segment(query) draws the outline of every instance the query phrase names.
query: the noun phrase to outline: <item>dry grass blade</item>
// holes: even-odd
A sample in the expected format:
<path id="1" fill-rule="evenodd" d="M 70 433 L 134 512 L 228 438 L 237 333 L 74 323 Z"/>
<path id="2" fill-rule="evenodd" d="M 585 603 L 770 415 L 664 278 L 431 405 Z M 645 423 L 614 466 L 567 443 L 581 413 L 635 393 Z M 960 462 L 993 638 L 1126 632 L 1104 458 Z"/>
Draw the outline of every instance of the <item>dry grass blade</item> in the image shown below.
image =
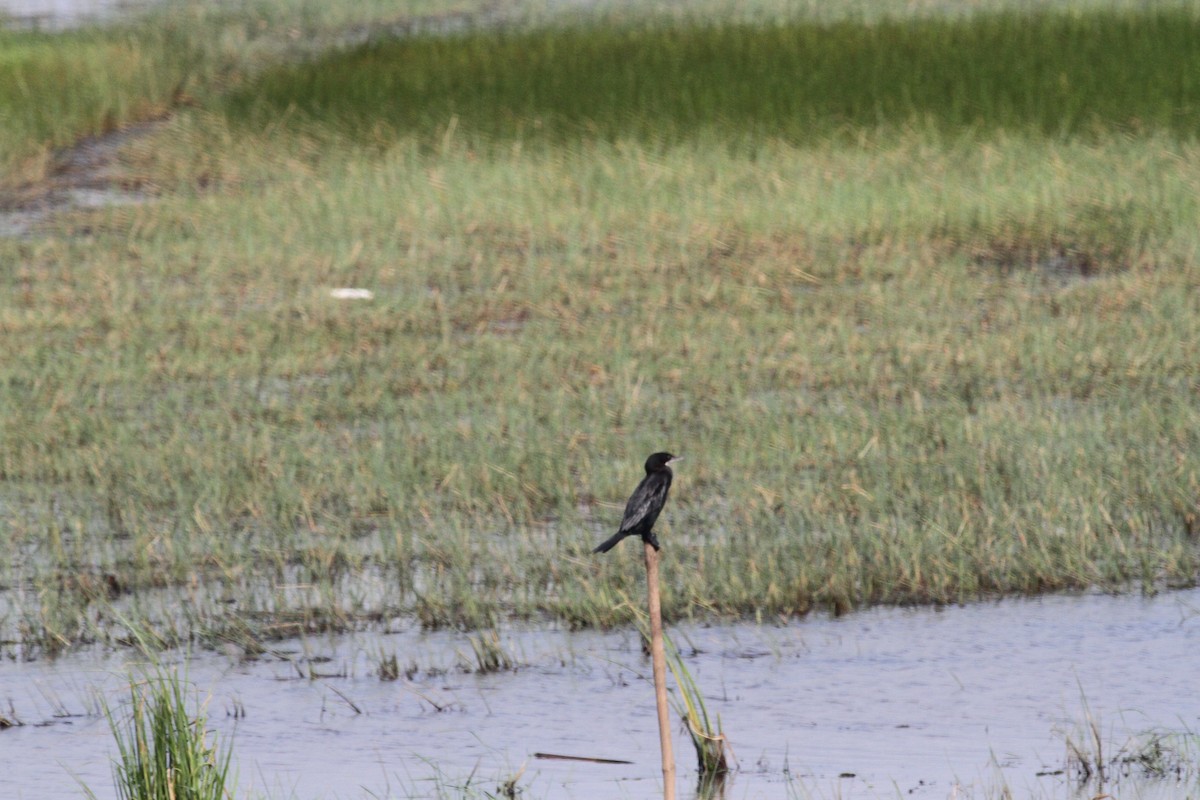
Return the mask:
<path id="1" fill-rule="evenodd" d="M 732 755 L 732 748 L 722 730 L 719 715 L 715 721 L 710 719 L 703 696 L 674 643 L 668 640 L 668 664 L 675 680 L 678 691 L 673 698 L 676 709 L 686 725 L 697 755 L 698 767 L 701 777 L 729 772 L 727 754 Z"/>

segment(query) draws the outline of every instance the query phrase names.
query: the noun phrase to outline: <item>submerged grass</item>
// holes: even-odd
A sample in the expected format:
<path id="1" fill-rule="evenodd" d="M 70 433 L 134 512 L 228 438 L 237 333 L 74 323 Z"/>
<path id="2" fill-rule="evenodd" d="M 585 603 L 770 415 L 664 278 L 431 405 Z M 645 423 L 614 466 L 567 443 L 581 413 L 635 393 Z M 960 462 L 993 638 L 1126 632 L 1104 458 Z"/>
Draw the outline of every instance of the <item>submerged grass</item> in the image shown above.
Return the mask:
<path id="1" fill-rule="evenodd" d="M 672 698 L 676 711 L 687 727 L 688 733 L 696 753 L 701 786 L 709 782 L 718 781 L 729 770 L 727 751 L 732 752 L 731 748 L 721 726 L 719 715 L 715 722 L 709 717 L 703 694 L 700 690 L 674 642 L 667 638 L 668 664 L 678 691 Z"/>
<path id="2" fill-rule="evenodd" d="M 664 519 L 664 608 L 668 616 L 794 614 L 874 603 L 945 603 L 1004 593 L 1136 584 L 1148 590 L 1196 581 L 1200 438 L 1196 213 L 1200 150 L 1181 117 L 1164 114 L 1162 87 L 1114 88 L 1119 106 L 1096 105 L 1096 119 L 1055 129 L 1024 107 L 981 97 L 982 124 L 948 113 L 935 125 L 824 116 L 841 133 L 789 143 L 783 130 L 715 115 L 708 124 L 661 105 L 644 105 L 689 136 L 643 136 L 633 107 L 595 98 L 602 125 L 521 139 L 471 111 L 431 106 L 423 129 L 380 107 L 377 129 L 360 118 L 385 76 L 345 71 L 350 107 L 316 103 L 284 120 L 282 112 L 313 64 L 264 71 L 258 100 L 211 98 L 125 150 L 125 168 L 164 190 L 154 205 L 72 212 L 35 237 L 0 241 L 0 329 L 9 357 L 0 362 L 0 498 L 12 546 L 0 554 L 4 640 L 34 650 L 93 640 L 238 642 L 417 618 L 426 626 L 496 627 L 506 618 L 552 617 L 574 626 L 626 624 L 641 589 L 622 558 L 597 563 L 586 553 L 610 528 L 647 452 L 667 448 L 688 454 Z M 469 77 L 478 53 L 501 54 L 524 34 L 509 33 L 460 51 L 424 38 L 332 55 L 325 66 L 414 49 L 431 75 Z M 1029 35 L 1087 24 L 1140 41 L 1135 15 L 1037 17 Z M 679 32 L 711 43 L 759 41 L 753 28 Z M 1128 74 L 1153 82 L 1159 54 L 1142 51 Z M 552 30 L 530 40 L 564 47 L 588 32 Z M 371 301 L 335 300 L 332 287 L 369 287 Z M 593 30 L 598 48 L 646 29 Z M 1030 93 L 1030 76 L 1013 72 L 1007 92 Z M 532 47 L 533 78 L 551 56 Z M 1178 12 L 1148 12 L 1148 30 L 1169 18 Z"/>
<path id="3" fill-rule="evenodd" d="M 1066 757 L 1065 772 L 1076 786 L 1100 794 L 1119 785 L 1138 781 L 1172 783 L 1190 787 L 1196 786 L 1197 779 L 1197 735 L 1189 730 L 1149 730 L 1132 736 L 1118 746 L 1102 728 L 1101 722 L 1091 712 L 1086 697 L 1082 697 L 1083 720 L 1076 724 L 1074 731 L 1065 733 Z"/>
<path id="4" fill-rule="evenodd" d="M 492 630 L 469 636 L 468 640 L 472 649 L 473 659 L 460 658 L 460 666 L 464 671 L 485 674 L 518 669 L 518 662 L 501 641 L 497 631 Z"/>

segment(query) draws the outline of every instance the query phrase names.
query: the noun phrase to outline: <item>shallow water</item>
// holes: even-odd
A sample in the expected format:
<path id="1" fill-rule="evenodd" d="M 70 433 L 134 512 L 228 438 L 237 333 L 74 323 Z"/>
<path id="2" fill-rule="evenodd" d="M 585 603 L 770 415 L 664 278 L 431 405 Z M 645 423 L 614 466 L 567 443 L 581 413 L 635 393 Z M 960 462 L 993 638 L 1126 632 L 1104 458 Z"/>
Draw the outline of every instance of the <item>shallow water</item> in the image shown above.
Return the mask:
<path id="1" fill-rule="evenodd" d="M 1195 691 L 1200 655 L 1200 589 L 1156 596 L 1060 596 L 932 610 L 879 609 L 832 619 L 814 617 L 780 627 L 743 624 L 675 629 L 693 675 L 722 721 L 740 764 L 725 797 L 994 797 L 1005 784 L 1018 796 L 1074 797 L 1065 775 L 1042 775 L 1065 767 L 1067 734 L 1081 738 L 1088 708 L 1111 752 L 1146 730 L 1200 730 L 1200 702 Z M 504 631 L 501 642 L 524 666 L 514 672 L 478 676 L 458 667 L 474 659 L 465 635 L 416 632 L 294 641 L 253 662 L 211 652 L 190 659 L 189 678 L 209 699 L 210 727 L 232 745 L 240 785 L 251 795 L 300 798 L 433 796 L 437 787 L 471 782 L 488 790 L 523 767 L 526 797 L 653 797 L 661 794 L 656 724 L 648 665 L 631 633 L 532 631 Z M 0 707 L 25 725 L 0 732 L 1 796 L 45 800 L 80 796 L 79 780 L 103 798 L 114 797 L 109 760 L 113 748 L 107 722 L 96 713 L 96 694 L 121 702 L 130 657 L 79 654 L 48 662 L 0 664 Z M 1197 787 L 1192 783 L 1125 781 L 1118 796 L 1184 797 Z M 412 680 L 381 681 L 376 673 L 381 653 L 421 669 Z M 675 745 L 685 797 L 695 779 L 693 753 L 677 731 Z M 534 759 L 537 752 L 631 760 L 631 766 Z M 301 678 L 311 670 L 331 677 Z"/>
<path id="2" fill-rule="evenodd" d="M 155 0 L 0 0 L 0 21 L 19 28 L 36 28 L 44 30 L 61 30 L 90 23 L 109 21 L 122 13 L 154 5 Z"/>

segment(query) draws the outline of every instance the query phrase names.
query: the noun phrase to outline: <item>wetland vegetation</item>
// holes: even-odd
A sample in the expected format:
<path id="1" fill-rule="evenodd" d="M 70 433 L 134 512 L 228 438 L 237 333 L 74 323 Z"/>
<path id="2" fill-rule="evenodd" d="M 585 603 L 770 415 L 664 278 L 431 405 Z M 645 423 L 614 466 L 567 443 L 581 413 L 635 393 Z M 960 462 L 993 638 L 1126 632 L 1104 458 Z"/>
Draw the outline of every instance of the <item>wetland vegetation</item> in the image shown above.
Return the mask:
<path id="1" fill-rule="evenodd" d="M 118 183 L 153 196 L 141 205 L 66 210 L 27 235 L 0 239 L 0 502 L 8 546 L 0 555 L 0 655 L 24 658 L 86 642 L 259 642 L 309 631 L 383 627 L 415 617 L 426 627 L 490 628 L 514 618 L 603 627 L 632 622 L 641 578 L 622 558 L 597 562 L 587 552 L 618 520 L 623 496 L 646 454 L 665 447 L 687 454 L 662 528 L 664 610 L 671 618 L 779 617 L 879 603 L 950 603 L 988 596 L 1091 587 L 1152 591 L 1196 582 L 1200 442 L 1197 187 L 1200 182 L 1200 15 L 1190 5 L 1050 4 L 966 15 L 824 17 L 804 12 L 730 18 L 621 14 L 392 38 L 387 4 L 326 8 L 278 0 L 229 8 L 183 5 L 125 25 L 58 34 L 0 32 L 0 161 L 7 209 L 33 202 L 69 142 L 152 118 L 162 123 L 121 148 Z M 335 287 L 370 288 L 370 300 L 333 299 Z"/>
<path id="2" fill-rule="evenodd" d="M 233 796 L 229 769 L 231 756 L 227 748 L 220 746 L 208 730 L 203 703 L 198 703 L 186 678 L 174 670 L 160 668 L 131 682 L 128 720 L 112 709 L 105 709 L 117 744 L 118 758 L 114 766 L 114 780 L 120 800 L 222 800 Z M 95 794 L 88 788 L 85 795 L 94 800 Z"/>

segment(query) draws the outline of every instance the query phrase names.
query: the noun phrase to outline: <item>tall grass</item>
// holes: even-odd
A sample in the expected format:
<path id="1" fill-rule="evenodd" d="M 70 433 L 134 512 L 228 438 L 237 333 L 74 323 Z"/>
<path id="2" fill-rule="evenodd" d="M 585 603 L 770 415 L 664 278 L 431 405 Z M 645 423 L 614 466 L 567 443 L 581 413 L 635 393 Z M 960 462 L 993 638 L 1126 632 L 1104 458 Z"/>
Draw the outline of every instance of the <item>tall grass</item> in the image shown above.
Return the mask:
<path id="1" fill-rule="evenodd" d="M 139 122 L 162 117 L 213 88 L 221 66 L 229 67 L 230 59 L 219 57 L 218 48 L 193 35 L 190 24 L 197 21 L 182 15 L 159 14 L 153 22 L 52 33 L 14 31 L 0 27 L 0 119 L 0 186 L 41 178 L 53 167 L 53 152 L 74 143 L 82 137 L 103 134 Z"/>
<path id="2" fill-rule="evenodd" d="M 50 33 L 0 28 L 0 160 L 0 187 L 42 178 L 54 168 L 54 153 L 83 137 L 97 135 L 161 117 L 213 97 L 268 64 L 316 52 L 348 37 L 345 29 L 396 19 L 396 4 L 383 2 L 314 2 L 310 0 L 264 0 L 233 5 L 172 0 L 138 14 L 131 12 L 109 25 Z M 478 0 L 424 0 L 406 3 L 402 19 L 421 14 L 430 15 L 478 10 Z"/>
<path id="3" fill-rule="evenodd" d="M 773 24 L 620 25 L 612 27 L 555 27 L 507 33 L 478 31 L 452 36 L 383 41 L 270 70 L 223 100 L 228 115 L 257 129 L 315 121 L 333 124 L 340 134 L 372 139 L 394 132 L 438 136 L 452 124 L 468 136 L 563 140 L 639 138 L 668 144 L 707 130 L 748 147 L 768 136 L 804 144 L 837 135 L 853 140 L 862 129 L 920 126 L 943 132 L 1004 130 L 1058 136 L 1094 133 L 1098 130 L 1163 130 L 1190 137 L 1200 131 L 1200 57 L 1194 44 L 1200 34 L 1200 16 L 1192 9 L 1170 7 L 1153 12 L 1008 12 L 963 18 L 820 22 L 798 20 Z"/>
<path id="4" fill-rule="evenodd" d="M 144 680 L 130 683 L 130 717 L 124 721 L 110 708 L 108 713 L 118 750 L 118 759 L 114 767 L 116 790 L 121 800 L 225 800 L 232 797 L 229 775 L 230 753 L 219 748 L 205 729 L 206 721 L 202 712 L 194 713 L 188 695 L 186 682 L 173 672 L 160 671 Z"/>

